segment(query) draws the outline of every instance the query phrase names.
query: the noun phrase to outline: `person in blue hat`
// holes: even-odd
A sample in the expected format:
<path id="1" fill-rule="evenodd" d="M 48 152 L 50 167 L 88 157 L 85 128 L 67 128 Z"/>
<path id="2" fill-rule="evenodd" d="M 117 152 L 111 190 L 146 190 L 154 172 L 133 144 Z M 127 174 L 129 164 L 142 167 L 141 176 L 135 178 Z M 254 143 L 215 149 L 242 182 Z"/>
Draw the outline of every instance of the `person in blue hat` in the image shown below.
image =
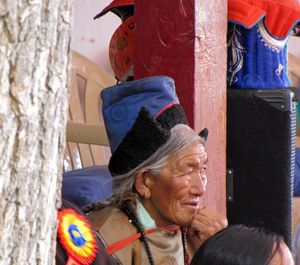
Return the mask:
<path id="1" fill-rule="evenodd" d="M 207 181 L 206 173 L 207 163 L 207 154 L 205 150 L 205 145 L 208 133 L 207 128 L 198 134 L 188 126 L 185 114 L 178 100 L 173 79 L 165 76 L 157 76 L 120 84 L 104 89 L 101 93 L 103 104 L 103 115 L 112 153 L 108 167 L 113 179 L 113 188 L 112 195 L 106 200 L 91 204 L 83 209 L 109 254 L 114 258 L 117 264 L 189 264 L 189 259 L 206 239 L 227 226 L 227 219 L 207 207 L 200 207 L 200 198 L 205 192 Z"/>

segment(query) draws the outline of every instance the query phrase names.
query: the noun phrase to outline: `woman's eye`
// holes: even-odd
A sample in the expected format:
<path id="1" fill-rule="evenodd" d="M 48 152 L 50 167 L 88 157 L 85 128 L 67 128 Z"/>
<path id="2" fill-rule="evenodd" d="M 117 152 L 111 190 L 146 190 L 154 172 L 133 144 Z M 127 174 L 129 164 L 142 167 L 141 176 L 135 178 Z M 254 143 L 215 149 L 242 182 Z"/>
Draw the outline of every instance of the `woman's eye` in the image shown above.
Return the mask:
<path id="1" fill-rule="evenodd" d="M 201 173 L 203 173 L 206 169 L 208 167 L 205 167 L 201 169 Z"/>

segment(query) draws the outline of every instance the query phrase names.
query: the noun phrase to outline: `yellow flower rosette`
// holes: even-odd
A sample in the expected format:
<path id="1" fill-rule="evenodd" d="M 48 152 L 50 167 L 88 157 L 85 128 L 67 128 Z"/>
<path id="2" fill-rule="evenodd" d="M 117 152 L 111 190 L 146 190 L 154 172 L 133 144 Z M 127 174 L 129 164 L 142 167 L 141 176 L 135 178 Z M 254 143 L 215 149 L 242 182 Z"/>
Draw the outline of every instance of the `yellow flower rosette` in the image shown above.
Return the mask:
<path id="1" fill-rule="evenodd" d="M 57 216 L 59 222 L 58 227 L 58 235 L 61 243 L 67 254 L 69 258 L 67 265 L 87 265 L 93 263 L 96 256 L 97 251 L 97 247 L 94 232 L 90 229 L 90 225 L 86 219 L 75 211 L 71 209 L 65 209 L 58 212 L 58 218 Z"/>

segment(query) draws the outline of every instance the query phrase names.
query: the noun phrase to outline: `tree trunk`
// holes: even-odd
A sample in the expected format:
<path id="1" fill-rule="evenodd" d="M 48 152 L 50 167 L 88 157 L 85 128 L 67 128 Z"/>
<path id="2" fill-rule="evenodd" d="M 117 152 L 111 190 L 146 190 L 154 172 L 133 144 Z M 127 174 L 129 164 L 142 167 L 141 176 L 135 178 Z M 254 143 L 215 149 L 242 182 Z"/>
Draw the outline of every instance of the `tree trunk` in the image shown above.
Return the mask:
<path id="1" fill-rule="evenodd" d="M 65 129 L 69 97 L 69 69 L 71 53 L 70 45 L 71 41 L 71 28 L 73 12 L 73 1 L 65 0 L 0 0 L 0 7 L 0 177 L 0 264 L 44 264 L 55 264 L 57 217 L 57 210 L 61 202 L 61 187 L 63 158 L 65 143 Z"/>

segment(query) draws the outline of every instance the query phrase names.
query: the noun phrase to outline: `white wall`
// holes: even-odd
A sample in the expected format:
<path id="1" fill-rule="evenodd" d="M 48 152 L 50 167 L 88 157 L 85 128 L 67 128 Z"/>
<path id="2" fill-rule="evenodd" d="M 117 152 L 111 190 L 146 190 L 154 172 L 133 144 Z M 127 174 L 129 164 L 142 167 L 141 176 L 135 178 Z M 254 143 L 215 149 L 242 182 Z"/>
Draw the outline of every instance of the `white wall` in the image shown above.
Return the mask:
<path id="1" fill-rule="evenodd" d="M 288 52 L 298 58 L 298 61 L 300 61 L 300 48 L 299 50 L 300 42 L 300 37 L 298 36 L 289 36 L 289 39 L 287 43 L 288 48 Z M 300 87 L 300 76 L 296 75 L 295 72 L 294 73 L 289 75 L 290 79 L 292 83 L 291 86 Z M 298 103 L 298 108 L 300 111 L 300 106 Z M 299 69 L 299 67 L 297 68 Z M 297 71 L 299 72 L 299 70 Z"/>
<path id="2" fill-rule="evenodd" d="M 300 50 L 299 46 L 300 42 L 300 37 L 292 36 L 290 36 L 288 42 L 287 41 L 288 48 L 288 52 L 289 52 L 295 56 L 300 59 Z"/>
<path id="3" fill-rule="evenodd" d="M 108 51 L 109 43 L 112 36 L 121 23 L 121 19 L 111 12 L 109 12 L 101 18 L 94 20 L 93 17 L 99 13 L 113 1 L 111 0 L 75 0 L 75 11 L 73 29 L 73 36 L 72 49 L 82 54 L 113 75 L 114 75 L 109 62 Z"/>

